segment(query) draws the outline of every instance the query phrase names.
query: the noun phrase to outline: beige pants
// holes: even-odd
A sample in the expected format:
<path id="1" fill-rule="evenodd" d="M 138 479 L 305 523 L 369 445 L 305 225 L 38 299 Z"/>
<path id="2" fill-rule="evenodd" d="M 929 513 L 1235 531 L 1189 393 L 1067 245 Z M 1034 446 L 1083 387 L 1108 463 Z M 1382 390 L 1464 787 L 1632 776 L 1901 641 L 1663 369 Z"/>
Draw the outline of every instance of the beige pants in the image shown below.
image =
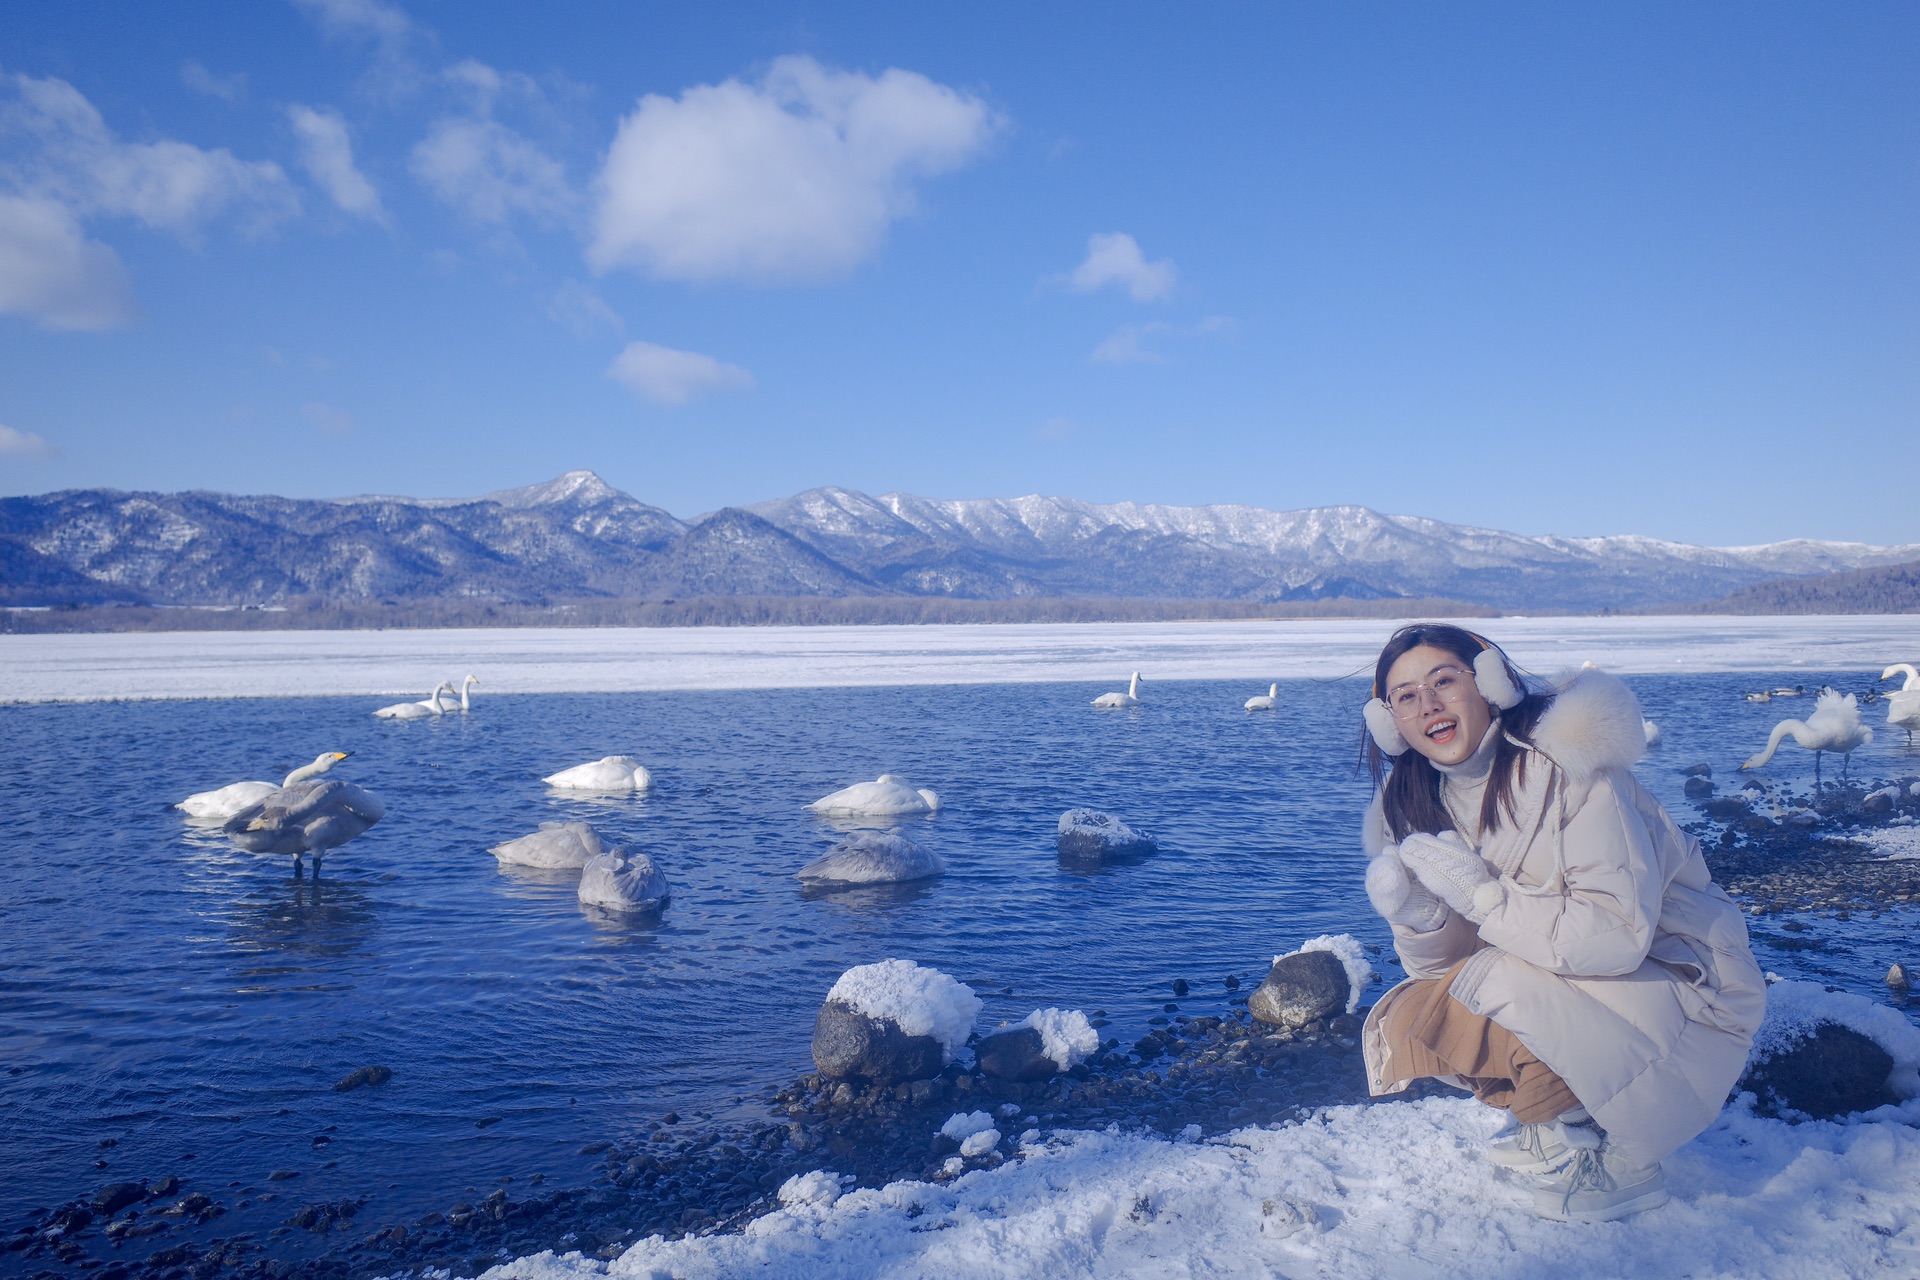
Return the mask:
<path id="1" fill-rule="evenodd" d="M 1391 1081 L 1454 1075 L 1483 1103 L 1508 1110 L 1520 1124 L 1546 1123 L 1581 1105 L 1566 1083 L 1511 1033 L 1492 1020 L 1474 1013 L 1448 994 L 1455 973 L 1450 971 L 1444 978 L 1411 981 L 1396 989 L 1377 1019 L 1389 1055 L 1384 1076 Z"/>

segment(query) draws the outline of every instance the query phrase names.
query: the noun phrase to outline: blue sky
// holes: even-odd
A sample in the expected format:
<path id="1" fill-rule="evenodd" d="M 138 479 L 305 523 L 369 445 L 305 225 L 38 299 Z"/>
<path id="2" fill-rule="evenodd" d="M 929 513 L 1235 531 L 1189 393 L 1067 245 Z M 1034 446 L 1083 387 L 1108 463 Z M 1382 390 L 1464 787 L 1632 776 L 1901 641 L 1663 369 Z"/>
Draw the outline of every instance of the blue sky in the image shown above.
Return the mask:
<path id="1" fill-rule="evenodd" d="M 1796 537 L 1920 542 L 1920 516 L 1902 488 L 1920 409 L 1920 8 L 1898 4 L 881 6 L 394 3 L 350 0 L 131 6 L 76 2 L 12 6 L 0 31 L 0 493 L 83 487 L 453 496 L 530 483 L 579 466 L 682 516 L 828 484 L 956 498 L 1045 492 L 1101 501 L 1366 506 L 1530 533 L 1636 533 L 1723 545 Z"/>

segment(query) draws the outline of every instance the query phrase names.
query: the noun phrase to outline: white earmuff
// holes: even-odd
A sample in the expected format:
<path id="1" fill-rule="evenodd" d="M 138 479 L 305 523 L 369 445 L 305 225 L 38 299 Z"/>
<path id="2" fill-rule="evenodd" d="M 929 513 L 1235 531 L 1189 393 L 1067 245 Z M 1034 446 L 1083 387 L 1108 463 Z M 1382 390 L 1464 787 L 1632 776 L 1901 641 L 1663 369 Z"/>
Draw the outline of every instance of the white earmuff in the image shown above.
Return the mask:
<path id="1" fill-rule="evenodd" d="M 1387 755 L 1396 757 L 1409 749 L 1409 744 L 1400 729 L 1387 704 L 1381 699 L 1376 697 L 1368 700 L 1363 709 L 1364 718 L 1369 732 L 1376 746 Z"/>
<path id="2" fill-rule="evenodd" d="M 1476 686 L 1483 697 L 1497 709 L 1506 710 L 1518 705 L 1526 696 L 1525 691 L 1514 682 L 1503 657 L 1498 649 L 1489 647 L 1476 656 L 1473 663 Z"/>

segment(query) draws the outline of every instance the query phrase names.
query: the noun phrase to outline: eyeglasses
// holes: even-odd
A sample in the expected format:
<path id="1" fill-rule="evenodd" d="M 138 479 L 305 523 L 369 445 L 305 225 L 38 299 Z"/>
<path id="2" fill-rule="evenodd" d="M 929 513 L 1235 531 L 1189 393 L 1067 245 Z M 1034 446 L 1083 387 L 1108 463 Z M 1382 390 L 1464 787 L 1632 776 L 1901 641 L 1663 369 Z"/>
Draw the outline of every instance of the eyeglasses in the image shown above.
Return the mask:
<path id="1" fill-rule="evenodd" d="M 1423 712 L 1428 694 L 1441 705 L 1459 705 L 1467 701 L 1470 694 L 1477 692 L 1473 674 L 1460 666 L 1444 665 L 1434 669 L 1424 682 L 1405 683 L 1390 689 L 1385 700 L 1395 718 L 1404 721 L 1416 720 Z"/>

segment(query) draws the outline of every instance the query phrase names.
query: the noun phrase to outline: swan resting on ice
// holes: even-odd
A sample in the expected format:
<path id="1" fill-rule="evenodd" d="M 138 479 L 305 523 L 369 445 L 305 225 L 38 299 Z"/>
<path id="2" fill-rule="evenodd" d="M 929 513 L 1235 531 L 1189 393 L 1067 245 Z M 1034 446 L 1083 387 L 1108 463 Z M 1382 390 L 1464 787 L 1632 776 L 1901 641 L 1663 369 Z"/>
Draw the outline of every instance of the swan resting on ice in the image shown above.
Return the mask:
<path id="1" fill-rule="evenodd" d="M 649 772 L 631 757 L 609 756 L 596 761 L 586 763 L 546 776 L 542 780 L 550 786 L 561 789 L 597 791 L 646 791 L 652 786 Z"/>
<path id="2" fill-rule="evenodd" d="M 896 829 L 885 832 L 867 830 L 851 833 L 821 856 L 800 869 L 795 877 L 803 881 L 848 884 L 900 883 L 943 875 L 945 863 L 935 854 L 917 845 Z"/>
<path id="3" fill-rule="evenodd" d="M 1276 682 L 1270 685 L 1269 694 L 1253 696 L 1245 701 L 1244 708 L 1249 711 L 1260 710 L 1272 710 L 1277 708 L 1278 687 Z"/>
<path id="4" fill-rule="evenodd" d="M 443 715 L 445 710 L 439 698 L 443 691 L 449 695 L 454 691 L 451 681 L 442 681 L 424 701 L 394 704 L 374 710 L 373 715 L 379 718 L 410 719 L 432 717 Z"/>
<path id="5" fill-rule="evenodd" d="M 1764 751 L 1744 762 L 1740 769 L 1757 768 L 1767 763 L 1787 736 L 1791 735 L 1799 746 L 1816 752 L 1816 785 L 1819 779 L 1821 754 L 1830 751 L 1839 752 L 1849 764 L 1851 752 L 1871 741 L 1874 731 L 1862 725 L 1855 696 L 1830 691 L 1819 695 L 1814 712 L 1804 721 L 1793 719 L 1784 720 L 1774 727 Z"/>
<path id="6" fill-rule="evenodd" d="M 1129 687 L 1126 693 L 1112 692 L 1101 695 L 1092 701 L 1093 706 L 1100 709 L 1121 709 L 1140 705 L 1138 697 L 1138 687 L 1142 679 L 1141 673 L 1134 671 L 1131 677 Z"/>
<path id="7" fill-rule="evenodd" d="M 883 774 L 874 782 L 857 783 L 830 794 L 806 806 L 813 812 L 826 815 L 871 816 L 883 817 L 934 813 L 940 809 L 939 797 L 931 790 L 913 788 L 896 775 Z"/>
<path id="8" fill-rule="evenodd" d="M 264 781 L 241 781 L 217 789 L 190 795 L 173 807 L 197 819 L 227 819 L 244 809 L 264 799 L 277 790 L 325 773 L 350 754 L 343 752 L 326 752 L 317 756 L 313 762 L 292 771 L 278 785 Z"/>
<path id="9" fill-rule="evenodd" d="M 670 899 L 670 889 L 666 878 L 645 853 L 618 846 L 593 857 L 584 866 L 578 892 L 579 903 L 614 911 L 631 912 L 649 911 L 664 907 Z"/>
<path id="10" fill-rule="evenodd" d="M 604 852 L 602 842 L 591 826 L 584 822 L 549 822 L 540 824 L 540 829 L 530 834 L 490 847 L 488 851 L 502 864 L 547 869 L 579 869 Z"/>
<path id="11" fill-rule="evenodd" d="M 324 854 L 363 833 L 384 816 L 384 806 L 374 795 L 353 784 L 338 780 L 311 779 L 286 785 L 229 818 L 221 830 L 242 848 L 252 852 L 292 855 L 296 876 L 300 871 L 302 854 L 312 854 L 314 875 L 318 876 Z"/>

